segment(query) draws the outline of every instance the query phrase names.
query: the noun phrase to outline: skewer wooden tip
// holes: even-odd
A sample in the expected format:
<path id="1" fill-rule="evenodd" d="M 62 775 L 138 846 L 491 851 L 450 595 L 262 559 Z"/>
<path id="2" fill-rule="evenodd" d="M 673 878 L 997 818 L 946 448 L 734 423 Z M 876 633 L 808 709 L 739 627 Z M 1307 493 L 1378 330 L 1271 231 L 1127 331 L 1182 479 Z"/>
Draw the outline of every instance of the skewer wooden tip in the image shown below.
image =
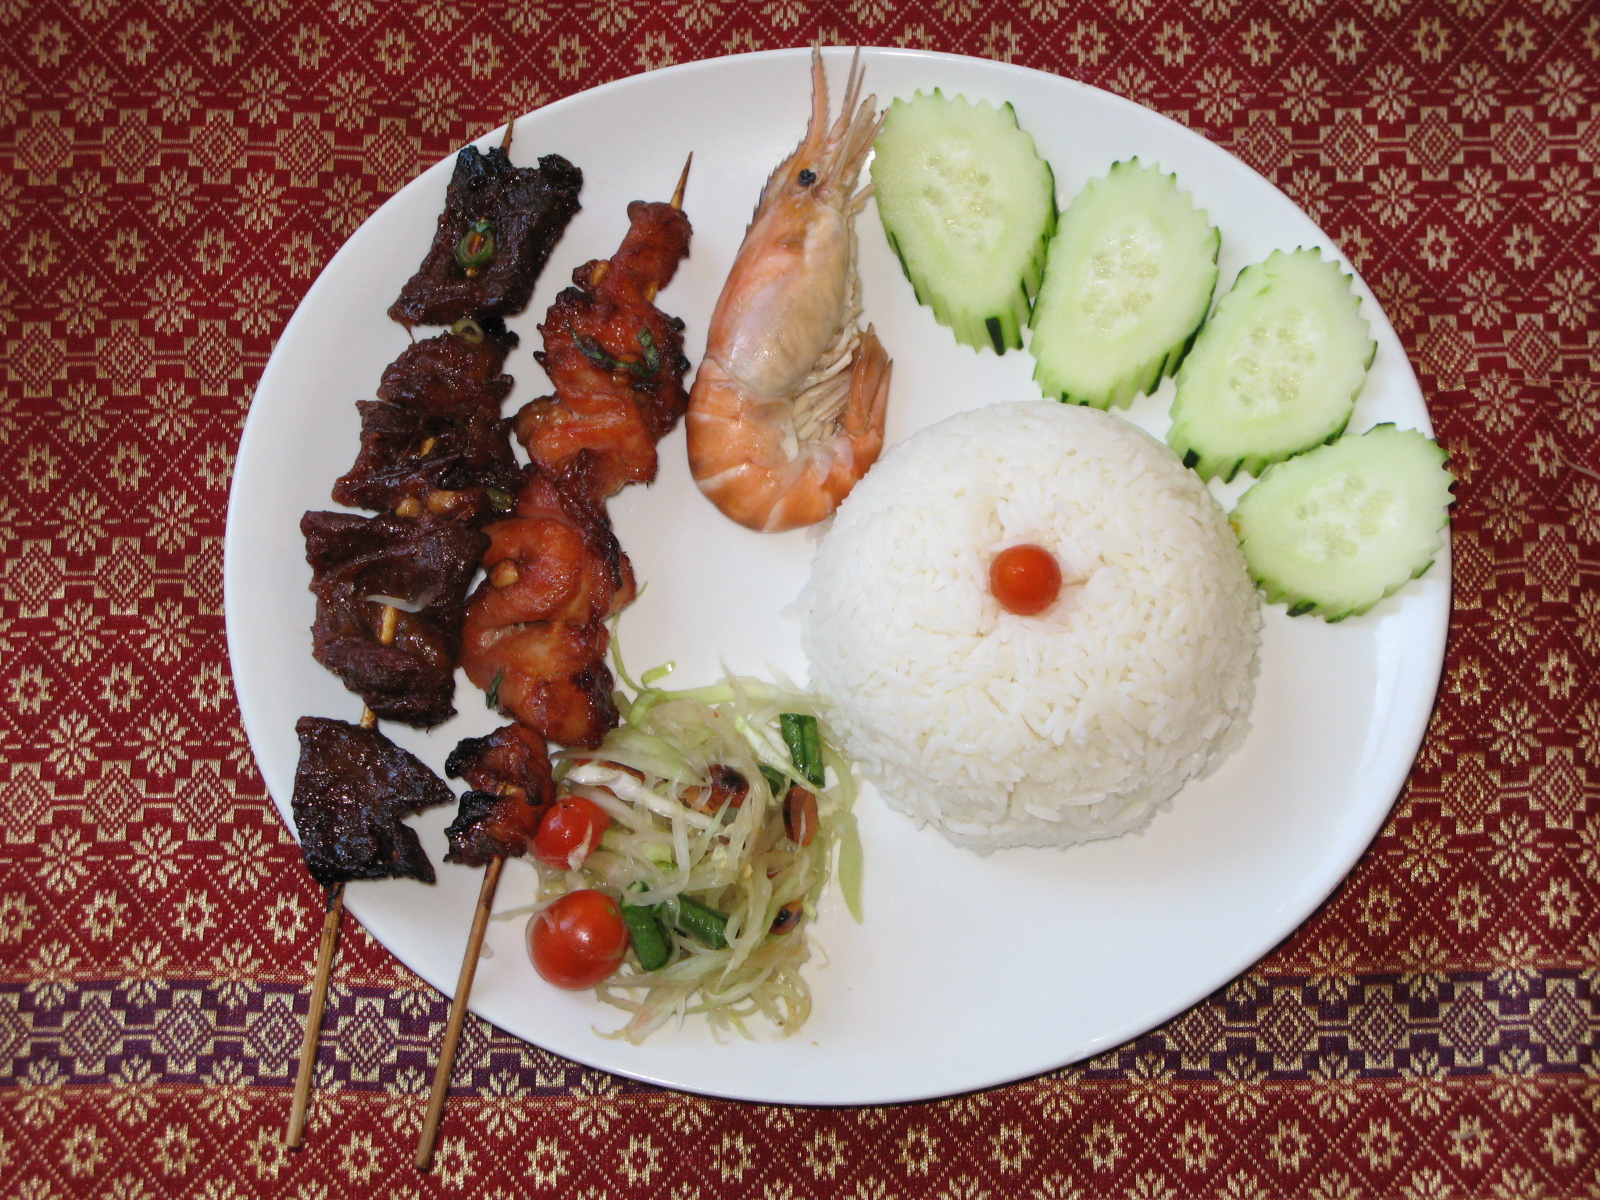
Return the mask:
<path id="1" fill-rule="evenodd" d="M 490 860 L 485 872 L 447 1023 L 414 1163 L 418 1171 L 426 1171 L 431 1164 L 455 1058 L 467 1011 L 467 1005 L 499 880 L 505 861 L 502 855 Z"/>
<path id="2" fill-rule="evenodd" d="M 516 117 L 513 115 L 507 119 L 500 148 L 504 152 L 508 154 L 510 150 L 513 140 Z"/>
<path id="3" fill-rule="evenodd" d="M 692 150 L 687 158 L 678 181 L 670 203 L 672 208 L 681 210 L 686 184 L 693 158 Z"/>
<path id="4" fill-rule="evenodd" d="M 324 923 L 306 1021 L 305 1030 L 285 1137 L 285 1146 L 290 1149 L 298 1149 L 302 1145 L 320 1031 L 343 908 L 342 903 L 344 884 L 339 882 L 327 891 Z"/>

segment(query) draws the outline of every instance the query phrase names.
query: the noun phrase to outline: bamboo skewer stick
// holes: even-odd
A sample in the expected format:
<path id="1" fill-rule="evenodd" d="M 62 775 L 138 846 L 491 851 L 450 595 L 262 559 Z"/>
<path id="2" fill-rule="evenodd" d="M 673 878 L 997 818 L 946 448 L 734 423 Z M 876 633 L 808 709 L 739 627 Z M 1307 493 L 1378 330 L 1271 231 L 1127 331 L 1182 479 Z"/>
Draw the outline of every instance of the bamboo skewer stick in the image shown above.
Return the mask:
<path id="1" fill-rule="evenodd" d="M 431 1163 L 457 1049 L 466 1016 L 468 1003 L 495 895 L 505 862 L 504 856 L 494 856 L 487 865 L 453 999 L 414 1163 L 419 1171 L 426 1171 Z"/>
<path id="2" fill-rule="evenodd" d="M 419 1171 L 426 1171 L 431 1163 L 468 1002 L 492 906 L 505 860 L 504 856 L 494 856 L 487 865 L 447 1024 L 416 1154 L 415 1165 Z M 673 209 L 680 209 L 693 156 L 692 151 L 686 160 L 671 201 Z M 651 287 L 647 298 L 653 300 L 656 288 Z M 510 126 L 506 135 L 509 144 Z"/>
<path id="3" fill-rule="evenodd" d="M 344 882 L 327 890 L 324 926 L 317 961 L 285 1139 L 286 1148 L 297 1149 L 302 1145 L 319 1037 L 343 911 Z M 384 605 L 378 643 L 391 646 L 397 633 L 398 611 L 393 605 Z M 486 898 L 480 894 L 480 907 L 486 916 L 504 859 L 495 859 L 485 879 Z M 464 1017 L 453 1009 L 447 1034 L 451 1062 Z M 484 921 L 476 919 L 468 956 L 474 970 L 484 931 Z M 513 141 L 516 117 L 512 116 L 506 123 L 500 147 L 508 155 Z M 363 729 L 374 730 L 379 720 L 370 707 L 364 704 L 359 723 Z M 441 1094 L 438 1105 L 430 1104 L 430 1118 L 435 1132 L 443 1102 Z M 472 971 L 463 964 L 463 977 L 469 989 Z M 681 179 L 674 205 L 680 202 L 684 183 Z M 432 1138 L 428 1137 L 428 1152 L 430 1159 Z"/>
<path id="4" fill-rule="evenodd" d="M 686 184 L 693 158 L 692 150 L 688 155 L 670 203 L 672 208 L 681 210 Z"/>
<path id="5" fill-rule="evenodd" d="M 333 961 L 343 912 L 344 883 L 340 882 L 327 890 L 324 926 L 317 958 L 302 1045 L 285 1136 L 285 1144 L 288 1149 L 298 1149 L 302 1146 L 315 1062 Z M 393 606 L 385 604 L 379 634 L 380 645 L 392 645 L 397 632 L 398 612 Z M 364 703 L 359 723 L 363 729 L 376 729 L 378 718 Z"/>
<path id="6" fill-rule="evenodd" d="M 325 917 L 291 1107 L 285 1138 L 286 1148 L 298 1149 L 302 1144 L 318 1042 L 332 965 L 342 917 L 344 884 L 340 882 L 328 890 Z"/>

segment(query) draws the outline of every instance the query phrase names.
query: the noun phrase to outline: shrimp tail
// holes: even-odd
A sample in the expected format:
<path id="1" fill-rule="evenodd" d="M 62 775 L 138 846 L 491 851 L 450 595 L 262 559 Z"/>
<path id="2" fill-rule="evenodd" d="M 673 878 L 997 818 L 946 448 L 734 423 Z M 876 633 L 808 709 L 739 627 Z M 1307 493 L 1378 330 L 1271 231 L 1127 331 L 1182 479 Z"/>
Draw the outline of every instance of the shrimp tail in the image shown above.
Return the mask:
<path id="1" fill-rule="evenodd" d="M 688 415 L 691 472 L 702 492 L 727 516 L 751 529 L 775 533 L 817 523 L 832 514 L 863 474 L 875 463 L 882 450 L 892 363 L 870 325 L 860 338 L 850 369 L 849 395 L 836 436 L 808 443 L 797 453 L 788 401 L 763 399 L 746 391 L 712 360 L 707 360 L 696 383 L 697 402 Z"/>
<path id="2" fill-rule="evenodd" d="M 892 363 L 871 324 L 861 336 L 857 356 L 852 365 L 850 396 L 841 423 L 852 444 L 863 472 L 875 462 L 882 448 Z"/>

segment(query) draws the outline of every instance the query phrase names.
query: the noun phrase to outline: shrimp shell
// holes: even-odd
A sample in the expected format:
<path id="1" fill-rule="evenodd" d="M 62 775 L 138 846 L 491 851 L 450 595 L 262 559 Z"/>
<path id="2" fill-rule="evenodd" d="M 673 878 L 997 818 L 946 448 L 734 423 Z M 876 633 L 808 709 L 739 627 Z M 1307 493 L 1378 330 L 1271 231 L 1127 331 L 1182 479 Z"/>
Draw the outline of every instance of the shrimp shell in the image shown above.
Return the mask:
<path id="1" fill-rule="evenodd" d="M 727 516 L 755 530 L 778 531 L 816 523 L 830 515 L 881 453 L 891 364 L 872 327 L 859 329 L 860 295 L 853 220 L 871 194 L 871 185 L 856 191 L 859 172 L 881 122 L 873 95 L 862 99 L 859 51 L 852 63 L 840 116 L 829 126 L 828 89 L 819 48 L 812 48 L 812 115 L 803 141 L 769 178 L 711 319 L 706 352 L 692 388 L 686 425 L 691 472 L 702 491 Z"/>

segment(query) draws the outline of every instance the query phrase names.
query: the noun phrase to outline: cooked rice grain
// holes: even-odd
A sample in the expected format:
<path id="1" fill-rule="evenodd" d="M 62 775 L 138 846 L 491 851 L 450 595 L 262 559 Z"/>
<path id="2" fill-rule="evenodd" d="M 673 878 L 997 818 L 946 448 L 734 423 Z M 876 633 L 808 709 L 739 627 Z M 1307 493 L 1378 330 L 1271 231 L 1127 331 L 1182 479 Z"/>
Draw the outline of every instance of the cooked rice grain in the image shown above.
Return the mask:
<path id="1" fill-rule="evenodd" d="M 964 413 L 922 431 L 887 454 L 848 497 L 820 548 L 801 607 L 812 686 L 832 699 L 835 732 L 890 804 L 978 852 L 1018 845 L 1065 846 L 1139 829 L 1189 780 L 1203 774 L 1242 738 L 1250 705 L 1260 621 L 1258 600 L 1226 517 L 1205 487 L 1167 448 L 1134 426 L 1098 410 L 1045 401 L 1001 404 Z M 1007 545 L 1038 543 L 1055 552 L 1066 577 L 1060 601 L 1037 617 L 1006 613 L 988 592 L 988 563 Z"/>

